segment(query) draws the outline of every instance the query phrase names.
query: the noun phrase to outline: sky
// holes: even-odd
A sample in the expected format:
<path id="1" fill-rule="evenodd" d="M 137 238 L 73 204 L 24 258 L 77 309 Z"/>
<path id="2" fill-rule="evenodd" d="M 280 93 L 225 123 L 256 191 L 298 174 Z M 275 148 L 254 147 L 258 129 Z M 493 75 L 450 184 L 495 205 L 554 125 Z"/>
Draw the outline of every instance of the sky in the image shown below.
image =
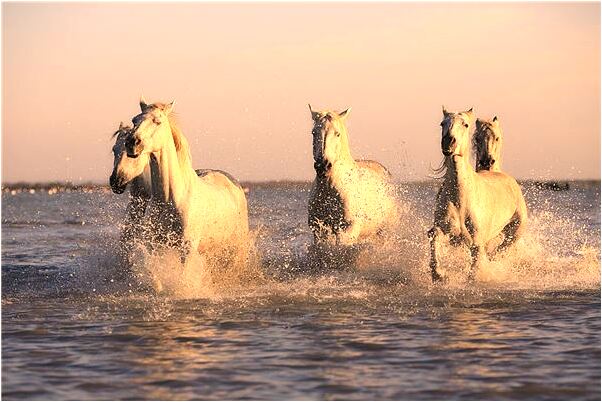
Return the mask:
<path id="1" fill-rule="evenodd" d="M 288 180 L 311 180 L 314 176 L 311 146 L 311 120 L 308 103 L 318 110 L 352 108 L 347 123 L 353 157 L 375 159 L 387 166 L 398 180 L 424 180 L 441 161 L 440 140 L 441 105 L 455 111 L 474 107 L 476 115 L 487 119 L 497 115 L 504 133 L 503 169 L 519 179 L 600 179 L 600 3 L 587 3 L 161 3 L 2 3 L 2 182 L 83 181 L 106 182 L 112 170 L 111 136 L 121 121 L 128 122 L 137 114 L 140 94 L 150 102 L 175 100 L 175 113 L 190 144 L 194 167 L 224 169 L 243 181 Z"/>

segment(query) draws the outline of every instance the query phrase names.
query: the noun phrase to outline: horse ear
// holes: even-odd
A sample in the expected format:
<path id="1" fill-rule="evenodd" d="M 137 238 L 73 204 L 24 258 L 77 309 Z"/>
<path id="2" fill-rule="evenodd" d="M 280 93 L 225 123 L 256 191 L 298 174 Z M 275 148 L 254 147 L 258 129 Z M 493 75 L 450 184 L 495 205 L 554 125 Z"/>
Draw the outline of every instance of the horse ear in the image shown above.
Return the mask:
<path id="1" fill-rule="evenodd" d="M 141 110 L 143 113 L 148 106 L 148 105 L 145 100 L 142 94 L 139 102 Z"/>
<path id="2" fill-rule="evenodd" d="M 124 126 L 122 121 L 121 121 L 119 126 L 119 130 L 121 130 L 126 126 Z"/>
<path id="3" fill-rule="evenodd" d="M 474 117 L 473 108 L 471 107 L 470 109 L 465 112 L 471 119 L 471 121 Z"/>
<path id="4" fill-rule="evenodd" d="M 494 123 L 498 123 L 499 125 L 498 119 L 497 115 L 496 117 L 495 115 L 492 120 Z"/>
<path id="5" fill-rule="evenodd" d="M 165 105 L 164 109 L 164 113 L 167 115 L 169 115 L 173 110 L 175 104 L 175 100 L 173 100 L 173 101 L 166 105 Z"/>
<path id="6" fill-rule="evenodd" d="M 341 118 L 345 119 L 348 115 L 351 109 L 351 107 L 348 108 L 342 112 L 338 114 L 340 118 Z"/>
<path id="7" fill-rule="evenodd" d="M 309 111 L 310 109 L 311 115 L 313 120 L 317 120 L 319 116 L 319 113 L 314 111 L 313 110 L 311 106 L 312 105 L 308 103 Z"/>
<path id="8" fill-rule="evenodd" d="M 442 111 L 444 116 L 447 116 L 449 113 L 444 105 L 442 105 Z"/>

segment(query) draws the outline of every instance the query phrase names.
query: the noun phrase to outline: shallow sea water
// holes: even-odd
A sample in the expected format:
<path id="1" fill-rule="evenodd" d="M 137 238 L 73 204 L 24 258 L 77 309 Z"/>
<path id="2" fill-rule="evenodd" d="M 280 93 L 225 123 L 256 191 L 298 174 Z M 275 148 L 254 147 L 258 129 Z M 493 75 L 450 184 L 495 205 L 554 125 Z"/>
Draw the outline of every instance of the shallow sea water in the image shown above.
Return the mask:
<path id="1" fill-rule="evenodd" d="M 320 271 L 308 269 L 307 250 L 311 238 L 306 223 L 307 184 L 251 184 L 248 196 L 257 252 L 253 267 L 236 278 L 208 277 L 194 260 L 184 267 L 170 260 L 145 260 L 143 267 L 149 275 L 133 279 L 120 276 L 114 253 L 127 198 L 106 192 L 42 194 L 2 194 L 2 399 L 533 399 L 600 399 L 600 183 L 575 182 L 567 192 L 524 186 L 531 219 L 527 235 L 512 252 L 484 267 L 475 284 L 465 284 L 466 252 L 449 249 L 444 257 L 449 282 L 435 286 L 429 283 L 426 230 L 429 226 L 436 186 L 423 184 L 399 184 L 399 197 L 406 210 L 398 231 L 377 246 L 361 251 L 355 265 Z M 144 279 L 154 275 L 164 281 L 164 290 L 157 294 Z"/>

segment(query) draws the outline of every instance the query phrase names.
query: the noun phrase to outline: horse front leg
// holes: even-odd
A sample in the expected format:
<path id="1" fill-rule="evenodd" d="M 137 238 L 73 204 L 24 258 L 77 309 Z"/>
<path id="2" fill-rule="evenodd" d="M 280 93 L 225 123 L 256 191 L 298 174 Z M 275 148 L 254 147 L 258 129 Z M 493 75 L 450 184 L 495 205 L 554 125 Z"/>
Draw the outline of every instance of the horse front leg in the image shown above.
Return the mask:
<path id="1" fill-rule="evenodd" d="M 430 244 L 430 266 L 432 279 L 433 283 L 440 282 L 443 278 L 438 272 L 439 261 L 438 256 L 438 239 L 443 233 L 439 227 L 432 227 L 427 233 L 429 238 Z"/>
<path id="2" fill-rule="evenodd" d="M 486 259 L 486 250 L 484 244 L 474 244 L 470 246 L 471 260 L 471 266 L 469 271 L 468 280 L 470 282 L 474 282 L 476 273 L 481 266 L 485 257 Z"/>
<path id="3" fill-rule="evenodd" d="M 521 237 L 524 231 L 524 218 L 517 214 L 513 218 L 504 228 L 502 231 L 504 237 L 502 242 L 495 250 L 495 254 L 504 252 L 514 243 Z"/>

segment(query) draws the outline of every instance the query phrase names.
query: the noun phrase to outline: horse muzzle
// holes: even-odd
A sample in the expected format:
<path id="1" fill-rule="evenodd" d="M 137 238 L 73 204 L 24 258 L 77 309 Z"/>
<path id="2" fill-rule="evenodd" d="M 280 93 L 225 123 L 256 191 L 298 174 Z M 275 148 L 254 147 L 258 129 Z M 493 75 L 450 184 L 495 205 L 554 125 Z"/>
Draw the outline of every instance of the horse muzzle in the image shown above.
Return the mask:
<path id="1" fill-rule="evenodd" d="M 318 174 L 323 174 L 329 171 L 332 167 L 332 163 L 327 161 L 321 160 L 314 162 L 314 168 Z"/>
<path id="2" fill-rule="evenodd" d="M 448 156 L 452 155 L 453 151 L 453 149 L 456 143 L 456 139 L 455 138 L 448 135 L 446 135 L 442 137 L 441 143 L 441 147 L 443 155 Z"/>
<path id="3" fill-rule="evenodd" d="M 492 168 L 495 163 L 495 159 L 491 158 L 480 159 L 479 163 L 482 168 L 488 170 Z"/>
<path id="4" fill-rule="evenodd" d="M 127 184 L 123 184 L 121 180 L 114 174 L 112 174 L 109 179 L 109 183 L 111 188 L 113 192 L 117 194 L 121 194 L 125 191 L 126 185 Z"/>

